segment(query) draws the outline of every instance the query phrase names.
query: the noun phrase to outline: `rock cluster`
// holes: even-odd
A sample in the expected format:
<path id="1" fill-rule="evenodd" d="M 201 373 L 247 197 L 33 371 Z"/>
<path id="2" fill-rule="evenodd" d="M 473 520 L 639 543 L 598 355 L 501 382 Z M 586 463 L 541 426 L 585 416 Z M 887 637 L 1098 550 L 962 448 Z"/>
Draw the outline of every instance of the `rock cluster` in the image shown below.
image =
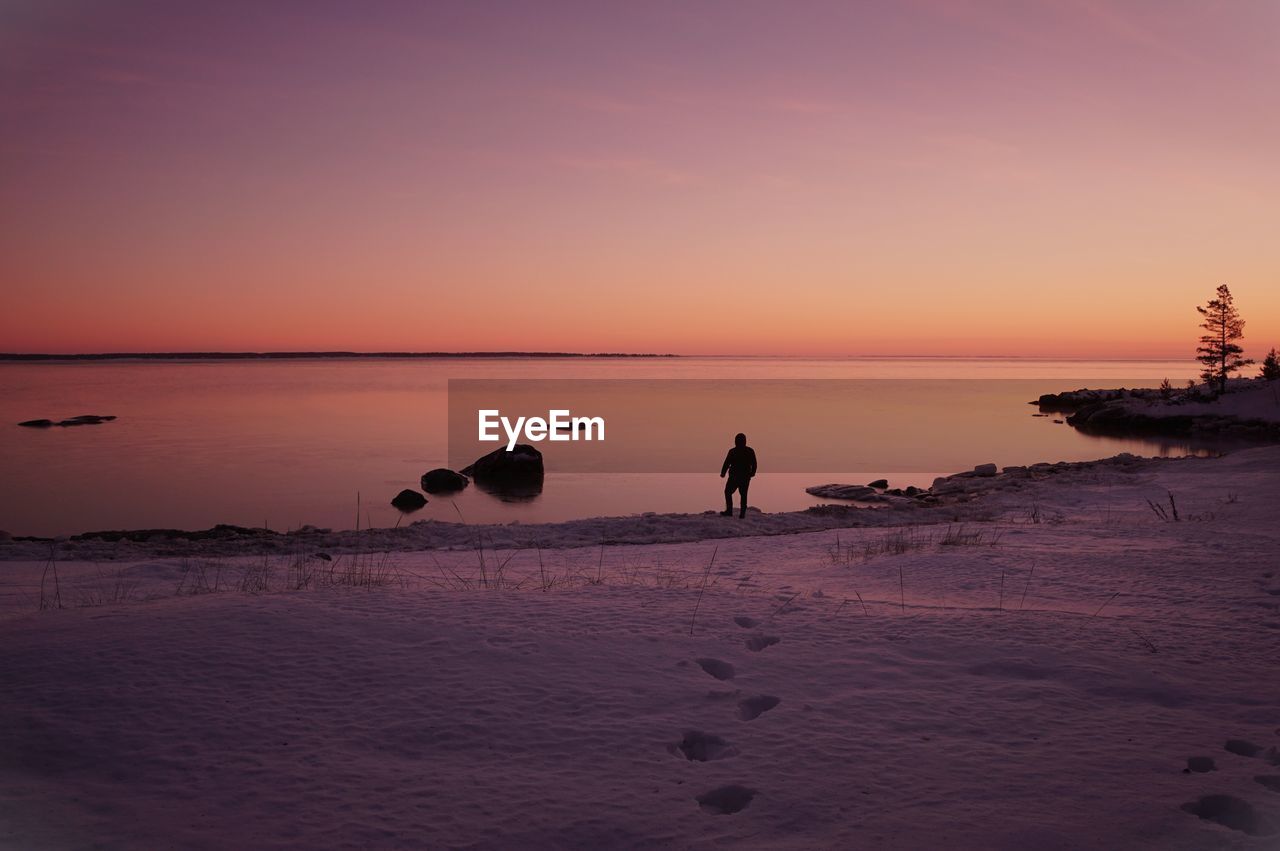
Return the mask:
<path id="1" fill-rule="evenodd" d="M 1243 419 L 1233 416 L 1213 414 L 1153 414 L 1120 402 L 1098 402 L 1083 407 L 1066 418 L 1066 423 L 1086 433 L 1118 435 L 1141 434 L 1173 436 L 1204 435 L 1263 441 L 1280 441 L 1280 423 Z"/>
<path id="2" fill-rule="evenodd" d="M 915 505 L 917 501 L 928 501 L 933 499 L 927 490 L 912 486 L 890 489 L 888 479 L 878 479 L 865 485 L 831 483 L 806 488 L 806 492 L 812 495 L 824 498 L 883 504 L 893 507 L 906 507 Z"/>
<path id="3" fill-rule="evenodd" d="M 22 427 L 33 428 L 68 427 L 99 424 L 116 420 L 116 415 L 81 415 L 59 421 L 47 419 L 35 419 L 17 423 Z"/>
<path id="4" fill-rule="evenodd" d="M 806 488 L 806 492 L 819 497 L 885 504 L 891 507 L 926 506 L 968 501 L 984 493 L 1008 487 L 1021 487 L 1023 481 L 1042 479 L 1054 474 L 1101 465 L 1128 467 L 1143 464 L 1146 460 L 1129 453 L 1122 453 L 1111 458 L 1095 461 L 1040 463 L 1022 466 L 1007 466 L 999 468 L 993 463 L 980 464 L 969 470 L 935 479 L 930 488 L 922 489 L 913 486 L 903 489 L 889 489 L 879 492 L 869 486 L 844 484 L 828 484 Z"/>

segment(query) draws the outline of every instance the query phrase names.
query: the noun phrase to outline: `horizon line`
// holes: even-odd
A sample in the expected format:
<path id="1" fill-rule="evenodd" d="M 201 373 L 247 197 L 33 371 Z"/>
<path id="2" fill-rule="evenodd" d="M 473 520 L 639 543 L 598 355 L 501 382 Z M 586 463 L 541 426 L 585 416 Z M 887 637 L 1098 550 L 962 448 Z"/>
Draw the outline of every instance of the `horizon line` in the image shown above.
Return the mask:
<path id="1" fill-rule="evenodd" d="M 260 360 L 347 359 L 456 359 L 476 358 L 499 359 L 505 358 L 552 359 L 585 358 L 731 358 L 840 360 L 845 359 L 908 360 L 991 360 L 1132 362 L 1195 361 L 1193 357 L 1123 357 L 992 354 L 972 355 L 906 354 L 837 354 L 820 355 L 734 354 L 728 353 L 714 354 L 538 351 L 379 351 L 304 350 L 300 351 L 168 351 L 144 352 L 41 353 L 0 352 L 0 362 L 132 360 Z"/>

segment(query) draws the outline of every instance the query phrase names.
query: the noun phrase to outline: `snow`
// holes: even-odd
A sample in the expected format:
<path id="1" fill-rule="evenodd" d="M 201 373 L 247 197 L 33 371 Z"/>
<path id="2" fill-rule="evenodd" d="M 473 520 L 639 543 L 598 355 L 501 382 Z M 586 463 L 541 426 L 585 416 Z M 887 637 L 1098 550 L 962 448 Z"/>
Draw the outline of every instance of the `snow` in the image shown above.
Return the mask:
<path id="1" fill-rule="evenodd" d="M 1227 393 L 1211 401 L 1159 402 L 1139 406 L 1135 408 L 1151 416 L 1204 415 L 1235 417 L 1242 420 L 1275 423 L 1280 422 L 1280 382 L 1257 379 L 1233 379 L 1229 384 Z"/>
<path id="2" fill-rule="evenodd" d="M 1214 458 L 1033 467 L 992 477 L 956 476 L 941 507 L 838 514 L 842 527 L 754 527 L 763 516 L 728 525 L 736 537 L 602 546 L 581 528 L 549 529 L 540 549 L 496 538 L 481 549 L 375 549 L 357 539 L 321 560 L 313 552 L 170 551 L 175 544 L 94 545 L 114 562 L 57 561 L 62 608 L 50 608 L 50 567 L 15 542 L 0 552 L 16 559 L 0 566 L 0 848 L 217 848 L 348 847 L 573 848 L 835 847 L 1076 848 L 1080 847 L 1269 848 L 1280 832 L 1280 692 L 1279 447 Z M 267 569 L 267 593 L 243 593 L 241 578 Z"/>

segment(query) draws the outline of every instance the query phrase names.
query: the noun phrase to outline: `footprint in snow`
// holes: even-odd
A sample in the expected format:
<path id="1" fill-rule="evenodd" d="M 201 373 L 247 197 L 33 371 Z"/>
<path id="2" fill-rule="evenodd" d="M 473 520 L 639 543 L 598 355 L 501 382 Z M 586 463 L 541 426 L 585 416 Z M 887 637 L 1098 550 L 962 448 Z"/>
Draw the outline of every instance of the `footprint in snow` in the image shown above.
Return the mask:
<path id="1" fill-rule="evenodd" d="M 745 644 L 748 649 L 757 652 L 780 642 L 780 637 L 757 633 L 746 639 Z"/>
<path id="2" fill-rule="evenodd" d="M 1224 743 L 1224 749 L 1233 754 L 1244 757 L 1251 758 L 1258 757 L 1272 765 L 1280 766 L 1280 750 L 1273 746 L 1266 749 L 1249 741 L 1240 739 L 1230 739 Z"/>
<path id="3" fill-rule="evenodd" d="M 756 794 L 755 790 L 735 784 L 719 787 L 696 797 L 698 804 L 704 811 L 716 814 L 735 814 L 748 806 Z"/>
<path id="4" fill-rule="evenodd" d="M 1233 754 L 1250 758 L 1255 756 L 1262 751 L 1261 747 L 1245 740 L 1239 739 L 1229 739 L 1224 744 L 1224 749 Z"/>
<path id="5" fill-rule="evenodd" d="M 759 695 L 739 701 L 739 717 L 745 721 L 754 720 L 764 713 L 773 709 L 781 702 L 780 698 L 770 695 Z"/>
<path id="6" fill-rule="evenodd" d="M 740 627 L 746 629 L 751 629 L 758 625 L 758 621 L 748 616 L 737 616 L 732 620 Z"/>
<path id="7" fill-rule="evenodd" d="M 733 679 L 735 675 L 735 670 L 732 664 L 713 658 L 699 658 L 695 660 L 700 667 L 708 674 L 720 681 Z"/>
<path id="8" fill-rule="evenodd" d="M 1257 812 L 1248 802 L 1230 795 L 1217 794 L 1200 797 L 1198 800 L 1182 805 L 1183 810 L 1207 821 L 1211 821 L 1252 836 L 1267 836 L 1276 832 L 1275 826 Z"/>
<path id="9" fill-rule="evenodd" d="M 736 754 L 737 750 L 721 737 L 695 730 L 684 732 L 682 740 L 668 747 L 671 752 L 683 756 L 686 760 L 704 762 L 717 760 Z"/>

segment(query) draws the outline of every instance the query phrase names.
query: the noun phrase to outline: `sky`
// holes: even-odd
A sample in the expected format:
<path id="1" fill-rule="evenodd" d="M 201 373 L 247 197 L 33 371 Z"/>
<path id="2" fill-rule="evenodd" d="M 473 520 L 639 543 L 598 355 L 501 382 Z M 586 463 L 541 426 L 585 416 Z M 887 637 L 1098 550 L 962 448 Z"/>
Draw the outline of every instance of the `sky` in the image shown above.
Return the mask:
<path id="1" fill-rule="evenodd" d="M 0 12 L 0 351 L 58 352 L 213 350 L 553 350 L 785 355 L 1016 355 L 1054 357 L 1192 357 L 1198 333 L 1196 307 L 1227 282 L 1246 321 L 1245 350 L 1258 358 L 1280 338 L 1280 3 L 1264 0 L 757 2 L 251 2 L 4 0 Z"/>

